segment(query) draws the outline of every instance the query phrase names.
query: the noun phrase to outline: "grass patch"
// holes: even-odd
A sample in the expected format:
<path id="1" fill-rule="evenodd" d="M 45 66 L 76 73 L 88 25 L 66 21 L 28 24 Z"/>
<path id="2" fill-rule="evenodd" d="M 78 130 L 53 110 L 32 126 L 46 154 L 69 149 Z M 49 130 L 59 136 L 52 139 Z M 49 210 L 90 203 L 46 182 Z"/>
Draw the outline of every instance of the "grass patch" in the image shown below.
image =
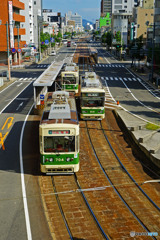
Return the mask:
<path id="1" fill-rule="evenodd" d="M 156 130 L 160 129 L 160 126 L 156 125 L 157 124 L 147 123 L 145 127 L 147 128 L 145 129 L 152 130 Z"/>

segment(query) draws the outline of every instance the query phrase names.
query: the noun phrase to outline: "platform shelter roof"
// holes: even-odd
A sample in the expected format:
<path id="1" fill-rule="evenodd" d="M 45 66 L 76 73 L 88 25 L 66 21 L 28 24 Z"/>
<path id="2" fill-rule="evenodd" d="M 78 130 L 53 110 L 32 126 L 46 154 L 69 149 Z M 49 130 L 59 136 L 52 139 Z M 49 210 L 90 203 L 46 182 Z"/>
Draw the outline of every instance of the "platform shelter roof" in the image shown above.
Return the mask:
<path id="1" fill-rule="evenodd" d="M 34 87 L 43 86 L 41 87 L 45 86 L 47 87 L 52 86 L 53 83 L 56 79 L 64 63 L 64 61 L 59 61 L 61 62 L 53 62 L 39 77 L 33 84 Z"/>

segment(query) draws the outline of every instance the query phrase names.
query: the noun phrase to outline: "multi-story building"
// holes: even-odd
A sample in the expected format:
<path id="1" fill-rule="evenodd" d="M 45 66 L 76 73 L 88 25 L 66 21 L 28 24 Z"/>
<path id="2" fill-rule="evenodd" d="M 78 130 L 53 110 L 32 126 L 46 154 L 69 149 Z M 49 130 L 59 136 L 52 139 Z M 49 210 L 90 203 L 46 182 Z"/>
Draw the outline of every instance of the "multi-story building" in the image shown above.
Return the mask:
<path id="1" fill-rule="evenodd" d="M 25 29 L 20 27 L 20 23 L 25 21 L 25 17 L 21 15 L 20 14 L 20 10 L 25 9 L 25 4 L 18 0 L 7 1 L 9 0 L 2 0 L 4 1 L 0 1 L 0 18 L 1 22 L 0 29 L 0 63 L 7 63 L 8 55 L 10 55 L 10 58 L 11 62 L 16 62 L 18 61 L 17 56 L 18 56 L 17 51 L 14 51 L 14 53 L 10 53 L 13 52 L 13 49 L 17 50 L 18 48 L 22 48 L 26 42 L 22 40 L 22 36 L 25 35 Z M 8 26 L 8 32 L 7 29 L 7 24 Z"/>
<path id="2" fill-rule="evenodd" d="M 112 0 L 101 0 L 101 16 L 104 17 L 105 17 L 108 12 L 111 16 L 112 14 Z"/>
<path id="3" fill-rule="evenodd" d="M 155 43 L 156 47 L 160 47 L 160 0 L 155 0 L 155 7 L 154 16 L 155 32 Z"/>
<path id="4" fill-rule="evenodd" d="M 47 32 L 50 34 L 57 35 L 61 28 L 62 22 L 61 14 L 60 12 L 56 13 L 58 12 L 53 12 L 52 9 L 43 9 L 43 22 L 44 20 L 43 31 L 44 33 Z"/>
<path id="5" fill-rule="evenodd" d="M 38 41 L 39 29 L 41 23 L 42 25 L 42 0 L 21 0 L 25 5 L 25 9 L 21 11 L 21 15 L 22 13 L 24 15 L 26 20 L 25 23 L 21 23 L 21 26 L 25 28 L 26 30 L 26 35 L 21 38 L 26 41 L 27 45 L 31 44 L 36 46 L 37 48 L 39 39 Z"/>
<path id="6" fill-rule="evenodd" d="M 82 18 L 78 13 L 72 14 L 72 13 L 70 10 L 66 15 L 65 13 L 66 22 L 66 26 L 68 21 L 68 20 L 72 20 L 75 21 L 75 29 L 78 31 L 82 31 L 83 27 L 82 26 Z"/>
<path id="7" fill-rule="evenodd" d="M 137 6 L 137 1 L 135 0 L 112 0 L 112 11 L 113 15 L 115 13 L 125 12 L 128 13 L 132 13 L 132 11 L 133 7 Z"/>
<path id="8" fill-rule="evenodd" d="M 138 7 L 133 9 L 133 20 L 135 27 L 134 34 L 134 38 L 139 38 L 142 34 L 143 36 L 144 43 L 147 39 L 147 29 L 154 25 L 154 4 L 153 0 L 149 0 L 147 1 L 141 2 L 141 5 Z"/>

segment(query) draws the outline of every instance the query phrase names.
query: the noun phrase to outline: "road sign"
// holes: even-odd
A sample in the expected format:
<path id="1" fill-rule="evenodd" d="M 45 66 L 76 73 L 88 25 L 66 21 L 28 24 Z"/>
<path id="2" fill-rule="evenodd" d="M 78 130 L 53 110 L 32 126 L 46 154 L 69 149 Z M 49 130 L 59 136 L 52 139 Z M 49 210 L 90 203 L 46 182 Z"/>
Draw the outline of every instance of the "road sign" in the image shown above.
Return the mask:
<path id="1" fill-rule="evenodd" d="M 21 53 L 22 51 L 21 47 L 20 49 L 19 47 L 17 50 L 18 53 Z"/>
<path id="2" fill-rule="evenodd" d="M 55 39 L 54 38 L 50 38 L 51 43 L 54 43 L 55 41 Z"/>
<path id="3" fill-rule="evenodd" d="M 44 95 L 42 94 L 40 94 L 40 99 L 43 100 L 44 99 Z"/>
<path id="4" fill-rule="evenodd" d="M 46 43 L 42 42 L 40 43 L 43 45 Z"/>
<path id="5" fill-rule="evenodd" d="M 14 48 L 12 48 L 11 51 L 12 53 L 16 53 L 16 49 Z"/>
<path id="6" fill-rule="evenodd" d="M 45 40 L 45 45 L 48 45 L 49 44 L 49 40 Z"/>

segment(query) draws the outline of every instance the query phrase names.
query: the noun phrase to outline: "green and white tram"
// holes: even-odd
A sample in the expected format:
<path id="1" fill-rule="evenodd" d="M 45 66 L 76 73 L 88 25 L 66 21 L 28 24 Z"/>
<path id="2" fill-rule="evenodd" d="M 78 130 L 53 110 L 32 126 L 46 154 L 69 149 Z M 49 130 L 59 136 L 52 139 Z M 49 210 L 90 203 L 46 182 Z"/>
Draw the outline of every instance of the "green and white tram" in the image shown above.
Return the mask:
<path id="1" fill-rule="evenodd" d="M 56 91 L 58 92 L 48 93 L 48 99 L 50 108 L 49 112 L 46 107 L 42 117 L 39 127 L 40 154 L 40 166 L 41 172 L 48 174 L 70 174 L 79 170 L 79 125 L 75 101 L 73 93 L 70 93 L 62 91 Z"/>
<path id="2" fill-rule="evenodd" d="M 79 81 L 79 67 L 74 63 L 69 63 L 71 64 L 67 64 L 64 69 L 61 73 L 62 89 L 66 91 L 68 91 L 78 93 Z"/>
<path id="3" fill-rule="evenodd" d="M 92 119 L 102 120 L 101 119 L 105 118 L 105 110 L 104 106 L 105 102 L 105 91 L 100 81 L 95 72 L 87 72 L 86 71 L 85 76 L 82 76 L 81 81 L 81 104 L 80 102 L 81 111 L 80 115 L 81 119 L 87 120 L 89 119 L 93 120 Z"/>

